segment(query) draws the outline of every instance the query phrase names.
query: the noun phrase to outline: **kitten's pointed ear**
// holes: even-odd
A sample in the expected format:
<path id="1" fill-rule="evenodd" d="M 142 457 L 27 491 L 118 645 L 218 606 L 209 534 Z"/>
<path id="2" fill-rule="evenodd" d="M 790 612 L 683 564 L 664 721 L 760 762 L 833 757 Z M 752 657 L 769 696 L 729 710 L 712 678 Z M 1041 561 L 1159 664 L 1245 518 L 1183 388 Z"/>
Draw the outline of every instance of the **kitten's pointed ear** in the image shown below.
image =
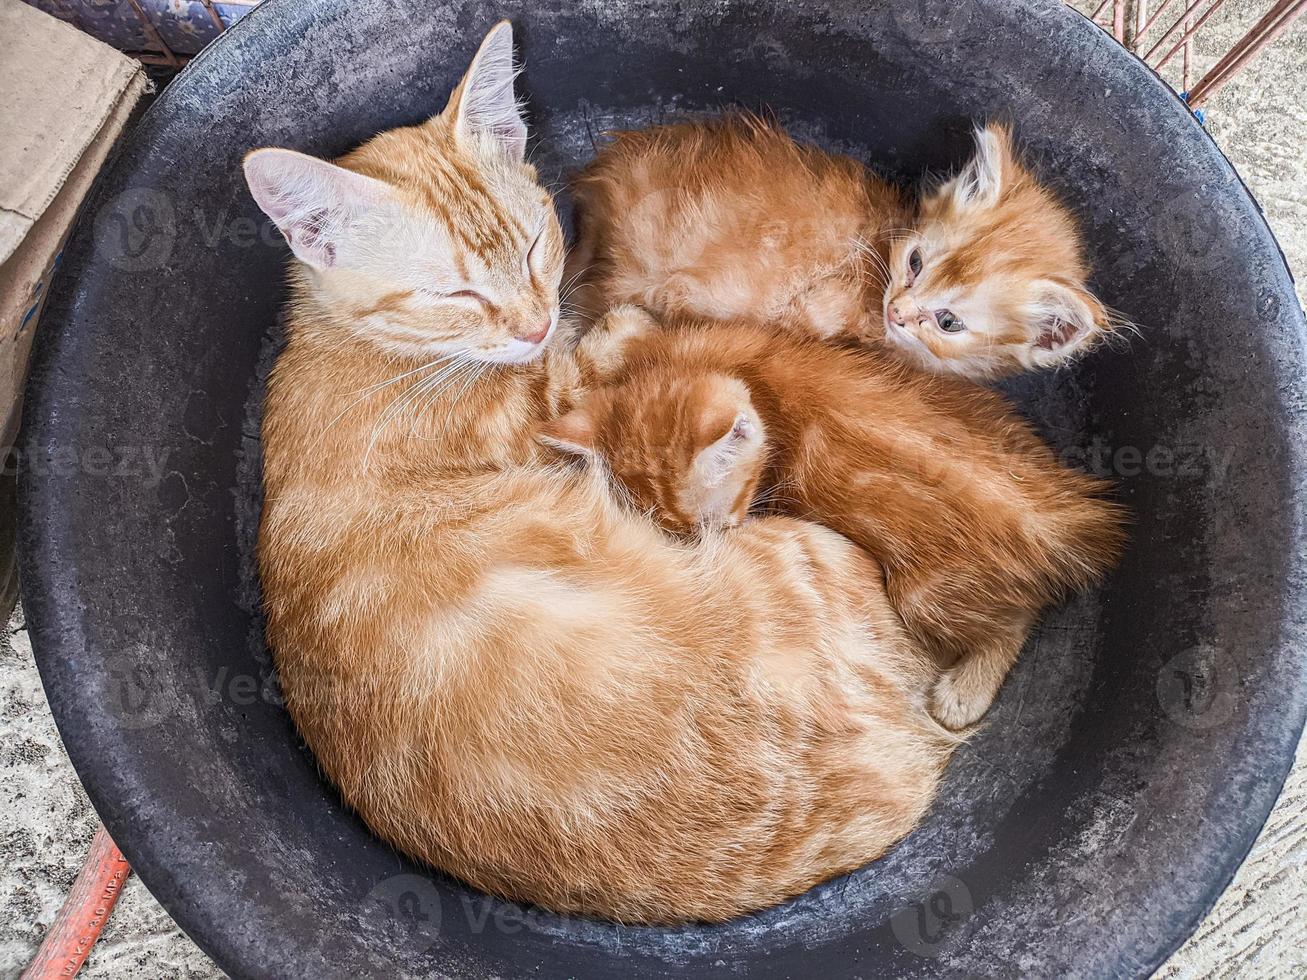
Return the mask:
<path id="1" fill-rule="evenodd" d="M 537 441 L 566 454 L 590 457 L 596 454 L 595 443 L 597 428 L 591 409 L 584 404 L 545 424 L 536 434 Z"/>
<path id="2" fill-rule="evenodd" d="M 355 243 L 362 223 L 393 197 L 393 192 L 384 182 L 359 174 L 311 156 L 286 149 L 266 148 L 252 151 L 244 159 L 244 171 L 251 194 L 260 207 L 277 226 L 298 258 L 314 268 L 323 269 L 337 265 Z"/>
<path id="3" fill-rule="evenodd" d="M 1033 342 L 1033 353 L 1036 364 L 1043 367 L 1054 366 L 1091 347 L 1111 330 L 1111 318 L 1107 309 L 1092 293 L 1080 286 L 1051 282 L 1046 284 L 1035 314 L 1036 333 Z"/>
<path id="4" fill-rule="evenodd" d="M 974 130 L 975 152 L 973 157 L 960 173 L 944 186 L 957 208 L 987 208 L 995 206 L 1015 177 L 1018 165 L 1011 132 L 1007 125 L 992 123 Z"/>
<path id="5" fill-rule="evenodd" d="M 512 27 L 508 21 L 502 21 L 489 31 L 467 72 L 452 96 L 446 112 L 451 116 L 458 132 L 473 139 L 489 139 L 513 164 L 524 160 L 527 132 L 514 91 L 514 82 L 517 72 L 514 67 Z"/>
<path id="6" fill-rule="evenodd" d="M 741 410 L 732 418 L 728 416 L 711 427 L 711 434 L 706 437 L 712 440 L 696 455 L 695 468 L 707 487 L 717 486 L 724 482 L 748 451 L 759 446 L 763 438 L 762 428 L 756 415 L 752 410 Z M 726 429 L 722 430 L 722 422 L 727 422 Z"/>

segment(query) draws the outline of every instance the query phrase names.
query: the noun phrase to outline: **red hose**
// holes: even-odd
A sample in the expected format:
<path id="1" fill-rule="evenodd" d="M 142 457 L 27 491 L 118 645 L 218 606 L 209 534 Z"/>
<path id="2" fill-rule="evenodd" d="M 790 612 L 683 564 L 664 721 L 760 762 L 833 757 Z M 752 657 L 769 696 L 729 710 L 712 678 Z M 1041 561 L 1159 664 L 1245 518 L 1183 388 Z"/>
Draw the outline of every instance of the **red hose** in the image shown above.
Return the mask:
<path id="1" fill-rule="evenodd" d="M 22 975 L 21 980 L 53 980 L 73 977 L 81 968 L 98 938 L 119 896 L 131 868 L 101 824 L 96 831 L 87 857 L 67 898 L 35 957 Z"/>

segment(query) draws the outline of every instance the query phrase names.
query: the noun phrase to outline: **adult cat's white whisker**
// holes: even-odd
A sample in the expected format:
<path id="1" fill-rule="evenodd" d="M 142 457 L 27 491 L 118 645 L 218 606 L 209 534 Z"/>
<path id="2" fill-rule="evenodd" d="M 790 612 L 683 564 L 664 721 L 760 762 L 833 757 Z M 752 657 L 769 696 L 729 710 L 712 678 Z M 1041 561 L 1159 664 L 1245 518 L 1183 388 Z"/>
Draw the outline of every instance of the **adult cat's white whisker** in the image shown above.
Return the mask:
<path id="1" fill-rule="evenodd" d="M 406 411 L 410 415 L 409 434 L 414 435 L 415 428 L 429 408 L 437 401 L 453 382 L 475 368 L 476 363 L 474 359 L 469 358 L 460 362 L 455 369 L 437 379 L 435 383 L 427 387 L 410 405 Z"/>
<path id="2" fill-rule="evenodd" d="M 424 382 L 419 382 L 395 397 L 388 405 L 373 425 L 367 445 L 362 457 L 362 468 L 366 472 L 373 449 L 384 431 L 402 410 L 403 406 L 413 395 L 414 391 L 421 388 Z"/>
<path id="3" fill-rule="evenodd" d="M 461 368 L 468 362 L 470 355 L 462 352 L 451 356 L 451 362 L 442 367 L 436 374 L 420 380 L 392 400 L 374 425 L 362 462 L 363 470 L 367 469 L 373 449 L 383 433 L 395 419 L 402 415 L 406 407 L 423 392 L 438 385 L 446 379 L 457 374 Z"/>
<path id="4" fill-rule="evenodd" d="M 578 270 L 574 273 L 560 286 L 559 290 L 560 302 L 565 300 L 577 287 L 583 275 L 593 267 L 591 263 Z"/>
<path id="5" fill-rule="evenodd" d="M 442 355 L 415 368 L 401 373 L 381 382 L 360 389 L 356 389 L 344 394 L 369 394 L 388 386 L 398 381 L 416 374 L 454 358 L 457 354 L 451 355 Z M 392 362 L 396 358 L 391 358 Z"/>
<path id="6" fill-rule="evenodd" d="M 319 433 L 320 439 L 350 411 L 364 402 L 372 395 L 389 386 L 401 380 L 445 362 L 459 355 L 442 355 L 442 356 L 411 370 L 402 373 L 382 382 L 360 389 L 349 392 L 346 394 L 362 394 L 338 413 Z"/>
<path id="7" fill-rule="evenodd" d="M 449 400 L 446 410 L 446 416 L 452 413 L 466 393 L 490 366 L 489 365 L 473 365 L 473 370 L 469 373 L 454 397 Z"/>
<path id="8" fill-rule="evenodd" d="M 441 402 L 446 403 L 446 417 L 448 417 L 454 406 L 466 390 L 466 386 L 459 389 L 459 393 L 451 397 L 449 393 L 465 382 L 472 383 L 484 370 L 486 366 L 474 360 L 470 360 L 448 378 L 436 389 L 429 393 L 425 400 L 423 411 L 433 409 Z"/>
<path id="9" fill-rule="evenodd" d="M 414 435 L 414 429 L 424 414 L 432 410 L 440 401 L 447 402 L 446 419 L 455 404 L 487 366 L 472 357 L 467 357 L 423 392 L 420 398 L 406 410 L 412 416 L 409 431 L 410 435 Z M 463 384 L 456 395 L 450 398 L 448 393 Z"/>

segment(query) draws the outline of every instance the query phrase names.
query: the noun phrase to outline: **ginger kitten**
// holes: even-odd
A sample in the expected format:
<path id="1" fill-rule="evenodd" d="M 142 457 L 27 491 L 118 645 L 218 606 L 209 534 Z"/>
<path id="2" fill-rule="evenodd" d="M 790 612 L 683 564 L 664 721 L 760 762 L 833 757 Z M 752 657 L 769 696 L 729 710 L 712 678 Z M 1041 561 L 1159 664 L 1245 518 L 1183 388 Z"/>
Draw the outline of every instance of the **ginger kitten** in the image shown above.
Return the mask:
<path id="1" fill-rule="evenodd" d="M 568 261 L 568 276 L 579 284 L 570 300 L 586 316 L 624 302 L 640 305 L 657 314 L 769 325 L 824 339 L 843 338 L 890 349 L 895 357 L 922 370 L 982 380 L 1061 364 L 1092 347 L 1114 329 L 1114 317 L 1085 286 L 1088 270 L 1074 218 L 1019 160 L 1008 128 L 994 123 L 975 130 L 975 156 L 959 174 L 914 198 L 853 160 L 796 142 L 773 124 L 738 114 L 709 122 L 680 123 L 644 131 L 620 133 L 574 181 L 580 239 Z"/>
<path id="2" fill-rule="evenodd" d="M 1063 595 L 1090 585 L 1115 563 L 1124 541 L 1122 508 L 1106 499 L 1109 484 L 1063 466 L 999 395 L 976 385 L 908 370 L 879 353 L 836 347 L 750 325 L 687 326 L 659 332 L 648 317 L 645 333 L 627 344 L 623 363 L 573 411 L 542 427 L 540 439 L 556 448 L 600 459 L 637 508 L 651 513 L 667 528 L 681 533 L 739 524 L 760 500 L 826 525 L 861 546 L 884 567 L 889 599 L 912 634 L 950 665 L 933 692 L 932 710 L 941 724 L 964 729 L 985 714 L 1040 611 Z M 611 315 L 634 319 L 644 314 L 620 308 Z"/>
<path id="3" fill-rule="evenodd" d="M 602 319 L 575 353 L 560 347 L 557 316 L 563 242 L 551 200 L 524 159 L 525 132 L 512 91 L 512 34 L 504 23 L 492 30 L 445 110 L 426 123 L 383 133 L 333 164 L 284 150 L 256 150 L 245 163 L 252 193 L 286 235 L 295 256 L 286 343 L 268 384 L 263 425 L 264 494 L 258 556 L 270 644 L 293 722 L 344 800 L 388 844 L 487 891 L 554 910 L 638 922 L 717 921 L 774 904 L 881 855 L 916 824 L 929 805 L 956 739 L 932 721 L 924 704 L 936 671 L 889 605 L 880 566 L 838 534 L 809 522 L 773 515 L 690 542 L 677 541 L 615 498 L 605 480 L 562 464 L 533 440 L 538 427 L 572 405 L 589 377 L 608 369 L 627 323 Z"/>

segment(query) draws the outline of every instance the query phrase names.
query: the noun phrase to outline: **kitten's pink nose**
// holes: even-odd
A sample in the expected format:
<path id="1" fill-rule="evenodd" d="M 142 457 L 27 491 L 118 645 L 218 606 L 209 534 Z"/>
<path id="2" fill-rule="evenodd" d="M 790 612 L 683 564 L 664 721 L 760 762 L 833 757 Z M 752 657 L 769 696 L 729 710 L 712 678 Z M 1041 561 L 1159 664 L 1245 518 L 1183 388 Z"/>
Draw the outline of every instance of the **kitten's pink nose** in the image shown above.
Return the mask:
<path id="1" fill-rule="evenodd" d="M 517 339 L 527 343 L 536 344 L 542 342 L 549 332 L 551 324 L 551 319 L 546 319 L 537 329 L 530 333 L 517 335 Z"/>

